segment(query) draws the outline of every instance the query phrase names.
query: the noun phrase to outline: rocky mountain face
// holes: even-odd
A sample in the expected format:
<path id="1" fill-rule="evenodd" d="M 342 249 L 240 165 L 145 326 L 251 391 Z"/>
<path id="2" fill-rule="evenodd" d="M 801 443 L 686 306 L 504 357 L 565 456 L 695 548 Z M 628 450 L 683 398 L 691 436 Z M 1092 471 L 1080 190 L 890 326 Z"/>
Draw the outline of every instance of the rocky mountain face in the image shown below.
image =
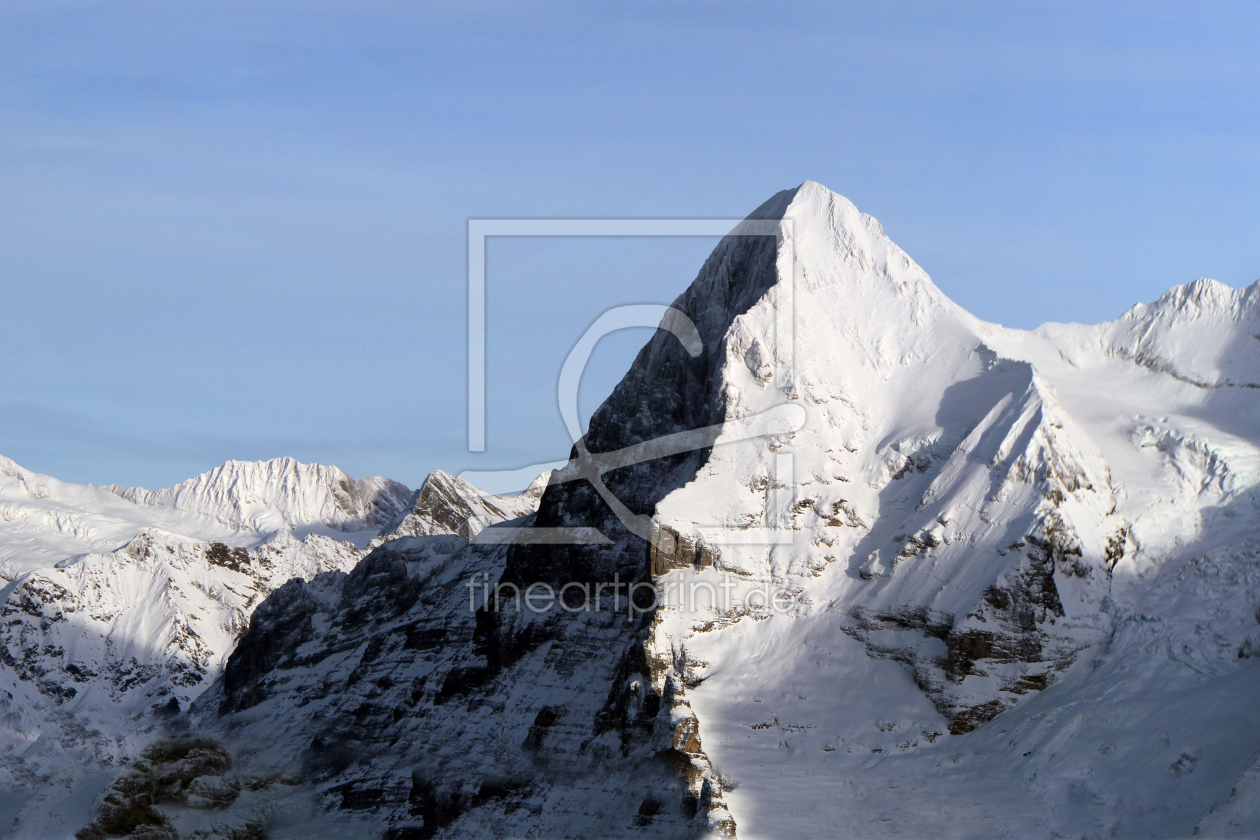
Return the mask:
<path id="1" fill-rule="evenodd" d="M 981 322 L 950 301 L 870 217 L 836 194 L 809 182 L 771 198 L 750 218 L 773 221 L 776 236 L 733 234 L 722 241 L 575 446 L 570 463 L 522 497 L 500 500 L 438 472 L 392 516 L 369 554 L 350 569 L 308 567 L 257 605 L 215 683 L 166 719 L 123 774 L 97 780 L 84 836 L 244 837 L 668 837 L 901 836 L 1116 837 L 1255 836 L 1260 786 L 1260 388 L 1260 283 L 1242 291 L 1199 280 L 1101 326 L 1051 324 L 1026 332 Z M 473 538 L 530 533 L 599 535 L 587 542 Z M 67 659 L 45 654 L 42 680 L 64 686 Z M 39 836 L 28 809 L 14 836 Z"/>
<path id="2" fill-rule="evenodd" d="M 461 478 L 437 470 L 431 473 L 406 507 L 383 527 L 375 544 L 400 537 L 451 534 L 470 540 L 490 525 L 534 513 L 551 474 L 545 473 L 518 495 L 495 495 L 480 490 Z"/>
<path id="3" fill-rule="evenodd" d="M 732 836 L 735 827 L 700 745 L 695 718 L 682 700 L 683 687 L 650 652 L 654 611 L 641 600 L 632 610 L 625 584 L 650 585 L 649 542 L 625 528 L 588 483 L 556 483 L 553 476 L 526 528 L 599 528 L 607 537 L 603 545 L 497 545 L 424 535 L 385 542 L 350 575 L 291 583 L 256 614 L 217 686 L 198 702 L 189 722 L 195 734 L 222 744 L 235 756 L 238 783 L 283 777 L 298 766 L 311 794 L 329 805 L 346 832 L 362 820 L 391 837 L 521 836 L 541 830 L 547 836 L 617 836 L 629 830 L 646 837 Z M 714 387 L 719 383 L 716 353 L 692 356 L 672 338 L 645 347 L 628 377 L 593 417 L 585 444 L 595 453 L 610 452 L 675 431 L 720 423 Z M 708 261 L 696 286 L 675 305 L 696 315 L 701 334 L 716 345 L 735 313 L 752 305 L 774 280 L 775 240 L 735 238 Z M 705 452 L 688 452 L 608 473 L 607 486 L 636 513 L 650 515 L 656 503 L 697 471 Z M 531 585 L 610 584 L 619 577 L 621 590 L 604 592 L 600 605 L 577 603 L 532 610 L 525 594 Z M 226 827 L 250 817 L 230 807 L 213 818 Z M 787 193 L 761 210 L 769 218 L 786 208 Z M 266 817 L 272 828 L 298 816 L 286 811 Z M 727 296 L 730 313 L 711 307 L 715 295 Z M 428 517 L 455 531 L 456 517 Z M 431 480 L 436 500 L 449 482 Z"/>
<path id="4" fill-rule="evenodd" d="M 196 703 L 190 732 L 224 746 L 234 757 L 233 781 L 242 787 L 288 778 L 265 825 L 274 832 L 303 819 L 306 793 L 329 808 L 325 818 L 334 831 L 402 837 L 461 836 L 525 836 L 541 827 L 557 836 L 609 836 L 632 826 L 644 836 L 669 837 L 697 833 L 707 825 L 708 797 L 690 797 L 680 778 L 673 723 L 646 685 L 631 679 L 642 658 L 642 623 L 606 613 L 552 620 L 509 653 L 499 648 L 492 614 L 470 610 L 468 580 L 477 575 L 501 576 L 505 549 L 460 543 L 456 537 L 421 537 L 396 540 L 381 547 L 350 574 L 293 582 L 270 599 L 228 662 L 222 682 Z M 250 804 L 196 816 L 225 826 L 249 821 Z M 609 662 L 609 651 L 625 653 L 626 663 Z M 172 812 L 173 827 L 191 825 Z"/>

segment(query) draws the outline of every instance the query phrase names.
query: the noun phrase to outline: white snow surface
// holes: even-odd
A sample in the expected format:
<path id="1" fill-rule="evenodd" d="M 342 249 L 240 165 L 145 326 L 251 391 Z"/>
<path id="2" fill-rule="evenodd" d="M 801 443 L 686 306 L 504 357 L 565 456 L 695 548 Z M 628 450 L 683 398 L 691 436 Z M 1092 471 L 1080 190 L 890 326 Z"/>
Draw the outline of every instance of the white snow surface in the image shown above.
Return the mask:
<path id="1" fill-rule="evenodd" d="M 808 413 L 801 430 L 769 439 L 720 441 L 697 476 L 657 505 L 657 520 L 690 543 L 717 551 L 713 567 L 677 568 L 660 579 L 669 592 L 652 644 L 686 693 L 741 837 L 1189 837 L 1201 817 L 1207 836 L 1253 836 L 1260 731 L 1260 282 L 1242 291 L 1200 279 L 1102 325 L 1050 324 L 1029 332 L 981 322 L 947 299 L 872 218 L 820 185 L 808 182 L 789 197 L 780 247 L 779 281 L 751 310 L 736 317 L 723 339 L 722 392 L 728 421 L 793 402 Z M 775 356 L 775 318 L 787 301 L 790 252 L 796 255 L 791 359 Z M 740 545 L 740 529 L 785 528 L 784 545 Z M 1019 656 L 987 655 L 966 638 L 1025 648 Z M 786 611 L 768 610 L 758 590 L 793 595 Z M 1002 604 L 1036 595 L 1017 627 Z M 776 469 L 791 455 L 791 484 Z M 733 582 L 729 602 L 710 594 Z"/>

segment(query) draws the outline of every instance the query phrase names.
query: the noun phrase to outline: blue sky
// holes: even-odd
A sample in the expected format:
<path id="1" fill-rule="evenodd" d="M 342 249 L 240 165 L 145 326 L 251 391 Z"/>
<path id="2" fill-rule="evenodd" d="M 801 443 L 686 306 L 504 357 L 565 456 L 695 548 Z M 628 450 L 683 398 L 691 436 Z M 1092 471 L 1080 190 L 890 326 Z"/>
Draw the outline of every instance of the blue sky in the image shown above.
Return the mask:
<path id="1" fill-rule="evenodd" d="M 1028 328 L 1046 320 L 1100 321 L 1202 275 L 1242 287 L 1260 274 L 1260 13 L 1248 3 L 659 3 L 264 3 L 14 3 L 0 9 L 0 452 L 37 471 L 80 482 L 168 485 L 225 461 L 289 455 L 418 484 L 430 469 L 497 469 L 565 457 L 568 445 L 555 401 L 555 378 L 570 346 L 607 306 L 670 301 L 689 283 L 712 240 L 523 240 L 492 243 L 488 266 L 488 452 L 465 452 L 465 235 L 469 217 L 719 217 L 744 215 L 776 191 L 812 178 L 871 212 L 950 296 L 983 318 Z M 589 413 L 620 375 L 647 333 L 635 330 L 602 342 L 583 384 L 583 411 Z"/>

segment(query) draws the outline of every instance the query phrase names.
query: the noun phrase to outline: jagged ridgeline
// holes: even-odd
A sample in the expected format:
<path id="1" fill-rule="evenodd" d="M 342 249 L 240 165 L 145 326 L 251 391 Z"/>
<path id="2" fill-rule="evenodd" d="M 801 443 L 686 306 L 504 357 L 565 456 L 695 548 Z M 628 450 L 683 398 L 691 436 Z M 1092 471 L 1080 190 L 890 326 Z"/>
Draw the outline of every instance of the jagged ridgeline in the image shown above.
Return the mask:
<path id="1" fill-rule="evenodd" d="M 810 182 L 771 198 L 751 218 L 774 220 L 777 236 L 727 236 L 673 306 L 696 326 L 699 353 L 662 328 L 597 412 L 575 457 L 610 455 L 700 429 L 696 446 L 610 470 L 602 478 L 619 511 L 586 480 L 543 479 L 521 497 L 494 497 L 442 472 L 401 498 L 382 481 L 341 484 L 325 523 L 378 522 L 367 556 L 304 571 L 240 607 L 249 627 L 176 708 L 147 711 L 145 735 L 98 763 L 102 774 L 76 788 L 87 836 L 516 837 L 1250 836 L 1260 832 L 1260 492 L 1260 291 L 1198 280 L 1101 326 L 1050 324 L 1027 332 L 982 322 L 948 299 L 878 225 L 842 197 Z M 218 591 L 259 567 L 262 548 L 224 538 L 199 553 Z M 519 527 L 602 534 L 599 544 L 518 544 L 493 537 Z M 175 494 L 151 509 L 242 523 L 263 521 L 229 506 L 178 505 Z M 25 622 L 29 639 L 66 597 L 46 586 Z M 516 607 L 539 585 L 574 594 L 544 610 Z M 14 836 L 32 836 L 48 805 L 22 805 Z M 43 727 L 51 709 L 13 704 L 25 727 Z M 19 693 L 44 678 L 67 685 L 49 664 L 42 675 L 11 677 Z M 802 422 L 746 430 L 788 410 Z M 118 563 L 142 562 L 138 544 Z"/>

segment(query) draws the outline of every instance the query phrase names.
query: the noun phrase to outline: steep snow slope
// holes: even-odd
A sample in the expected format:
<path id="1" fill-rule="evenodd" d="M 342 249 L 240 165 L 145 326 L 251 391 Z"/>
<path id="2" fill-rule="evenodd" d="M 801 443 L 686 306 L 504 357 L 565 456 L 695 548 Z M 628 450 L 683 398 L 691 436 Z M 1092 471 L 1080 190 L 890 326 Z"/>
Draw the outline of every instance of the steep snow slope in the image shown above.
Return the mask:
<path id="1" fill-rule="evenodd" d="M 752 218 L 780 220 L 778 237 L 728 236 L 673 306 L 694 324 L 698 349 L 660 329 L 595 416 L 569 467 L 551 478 L 534 513 L 514 525 L 600 529 L 607 545 L 469 544 L 452 535 L 389 540 L 351 572 L 286 584 L 259 608 L 219 680 L 177 724 L 231 755 L 197 782 L 172 780 L 167 761 L 143 762 L 101 799 L 98 827 L 131 812 L 186 833 L 415 837 L 512 836 L 1078 837 L 1251 836 L 1260 794 L 1260 615 L 1260 367 L 1259 284 L 1241 292 L 1200 280 L 1102 326 L 1049 324 L 1029 333 L 980 322 L 947 299 L 871 218 L 811 182 L 771 198 Z M 577 597 L 543 610 L 515 609 L 517 591 L 536 585 L 593 589 L 618 581 L 590 610 Z M 476 507 L 441 503 L 418 527 L 454 531 Z M 503 608 L 475 610 L 496 580 L 508 587 Z M 165 784 L 162 801 L 140 803 L 127 791 Z M 599 477 L 614 504 L 587 479 L 599 464 L 616 464 Z M 625 583 L 643 584 L 630 611 Z M 664 597 L 653 610 L 648 583 Z"/>

